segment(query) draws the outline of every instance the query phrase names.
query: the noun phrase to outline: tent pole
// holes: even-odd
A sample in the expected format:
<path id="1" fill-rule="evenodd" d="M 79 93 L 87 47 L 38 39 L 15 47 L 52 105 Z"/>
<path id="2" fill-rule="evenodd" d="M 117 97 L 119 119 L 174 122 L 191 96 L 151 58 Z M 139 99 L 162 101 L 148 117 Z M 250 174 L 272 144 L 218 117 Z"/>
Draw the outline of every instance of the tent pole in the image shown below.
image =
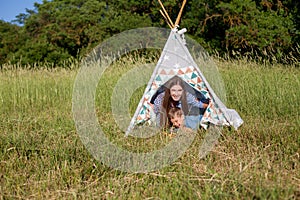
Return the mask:
<path id="1" fill-rule="evenodd" d="M 160 12 L 165 19 L 167 23 L 172 30 L 173 27 L 172 26 L 165 15 L 161 9 Z"/>
<path id="2" fill-rule="evenodd" d="M 164 7 L 161 1 L 162 0 L 158 0 L 165 14 L 165 15 L 167 18 L 173 29 L 175 27 L 167 12 Z"/>
<path id="3" fill-rule="evenodd" d="M 175 26 L 179 25 L 179 23 L 183 10 L 183 9 L 185 5 L 187 0 L 184 0 L 179 13 L 176 20 L 175 25 Z"/>

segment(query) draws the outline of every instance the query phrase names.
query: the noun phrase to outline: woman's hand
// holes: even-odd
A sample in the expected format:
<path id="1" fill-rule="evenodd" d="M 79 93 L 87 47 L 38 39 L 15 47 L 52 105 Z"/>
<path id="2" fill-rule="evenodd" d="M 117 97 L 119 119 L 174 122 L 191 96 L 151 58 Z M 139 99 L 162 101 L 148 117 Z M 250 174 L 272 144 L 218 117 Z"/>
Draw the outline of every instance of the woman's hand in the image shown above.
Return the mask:
<path id="1" fill-rule="evenodd" d="M 209 104 L 205 103 L 203 103 L 203 108 L 206 109 L 207 108 Z"/>
<path id="2" fill-rule="evenodd" d="M 206 109 L 211 102 L 211 99 L 207 98 L 209 99 L 202 100 L 204 110 L 205 109 Z"/>

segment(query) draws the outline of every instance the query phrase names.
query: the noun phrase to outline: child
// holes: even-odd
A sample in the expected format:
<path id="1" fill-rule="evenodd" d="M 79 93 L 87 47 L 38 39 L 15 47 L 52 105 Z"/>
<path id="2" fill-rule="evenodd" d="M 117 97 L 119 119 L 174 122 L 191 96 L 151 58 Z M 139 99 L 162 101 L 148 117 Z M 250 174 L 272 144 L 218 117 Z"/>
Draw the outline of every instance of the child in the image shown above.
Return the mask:
<path id="1" fill-rule="evenodd" d="M 180 108 L 174 107 L 175 108 L 171 108 L 168 113 L 168 118 L 171 129 L 170 128 L 171 133 L 176 132 L 177 132 L 179 128 L 181 128 L 185 126 L 184 118 L 184 114 L 182 110 Z"/>
<path id="2" fill-rule="evenodd" d="M 170 125 L 170 127 L 175 127 L 173 128 L 178 129 L 185 126 L 184 114 L 182 110 L 180 108 L 174 107 L 175 108 L 171 108 L 168 113 L 168 117 Z"/>
<path id="3" fill-rule="evenodd" d="M 168 113 L 168 118 L 170 126 L 171 135 L 178 132 L 179 128 L 180 129 L 187 133 L 189 132 L 193 132 L 192 128 L 186 127 L 185 120 L 185 118 L 183 110 L 177 107 L 174 107 L 170 109 Z"/>

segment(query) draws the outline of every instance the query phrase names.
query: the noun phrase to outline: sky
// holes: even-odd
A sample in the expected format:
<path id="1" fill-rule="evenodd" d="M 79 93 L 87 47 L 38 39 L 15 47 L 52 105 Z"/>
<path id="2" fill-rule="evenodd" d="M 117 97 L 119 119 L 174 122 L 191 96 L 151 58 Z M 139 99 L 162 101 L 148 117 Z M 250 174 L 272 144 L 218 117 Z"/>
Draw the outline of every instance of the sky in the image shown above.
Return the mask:
<path id="1" fill-rule="evenodd" d="M 34 9 L 34 2 L 41 3 L 42 3 L 42 0 L 0 0 L 0 19 L 6 21 L 6 22 L 10 22 L 15 19 L 15 17 L 21 13 L 26 13 L 26 8 L 30 9 Z"/>

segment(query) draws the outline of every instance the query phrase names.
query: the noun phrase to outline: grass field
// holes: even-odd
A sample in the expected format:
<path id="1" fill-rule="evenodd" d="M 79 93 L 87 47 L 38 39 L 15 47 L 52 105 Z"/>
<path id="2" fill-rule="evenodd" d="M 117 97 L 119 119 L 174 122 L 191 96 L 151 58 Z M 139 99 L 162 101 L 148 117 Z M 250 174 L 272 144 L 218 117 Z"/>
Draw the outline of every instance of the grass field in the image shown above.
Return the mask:
<path id="1" fill-rule="evenodd" d="M 200 131 L 192 145 L 187 152 L 172 165 L 156 171 L 145 173 L 127 173 L 114 170 L 95 160 L 85 148 L 76 132 L 72 114 L 72 94 L 74 82 L 78 69 L 66 70 L 62 69 L 48 70 L 3 69 L 0 73 L 0 160 L 0 199 L 300 199 L 300 70 L 291 66 L 269 65 L 264 66 L 241 60 L 237 61 L 216 61 L 225 84 L 227 99 L 227 106 L 237 110 L 245 122 L 238 131 L 224 130 L 215 147 L 204 159 L 198 160 L 198 148 L 205 133 Z M 99 121 L 108 135 L 120 145 L 128 146 L 136 144 L 123 136 L 124 133 L 118 130 L 111 118 L 110 103 L 110 97 L 117 78 L 114 74 L 120 75 L 130 68 L 130 63 L 123 62 L 104 74 L 105 85 L 99 84 L 99 88 L 96 102 Z M 140 90 L 132 102 L 136 105 L 143 91 Z"/>

